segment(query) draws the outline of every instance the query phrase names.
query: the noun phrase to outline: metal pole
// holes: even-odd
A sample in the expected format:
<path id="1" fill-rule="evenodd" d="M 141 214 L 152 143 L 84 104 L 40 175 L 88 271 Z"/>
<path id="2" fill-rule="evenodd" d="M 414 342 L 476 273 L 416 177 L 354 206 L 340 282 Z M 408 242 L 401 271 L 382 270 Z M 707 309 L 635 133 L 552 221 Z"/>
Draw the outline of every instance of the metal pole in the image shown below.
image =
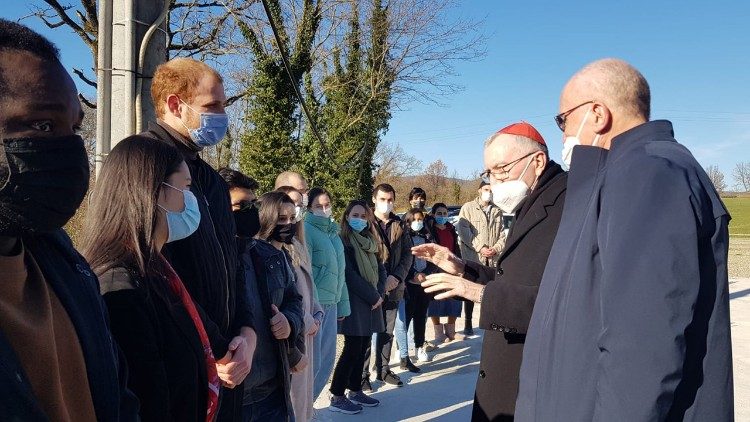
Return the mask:
<path id="1" fill-rule="evenodd" d="M 111 72 L 112 66 L 112 26 L 113 14 L 111 0 L 100 0 L 98 33 L 97 82 L 97 120 L 95 173 L 98 178 L 105 157 L 109 153 L 111 144 L 111 90 L 112 76 Z"/>
<path id="2" fill-rule="evenodd" d="M 111 145 L 113 146 L 122 139 L 135 133 L 134 122 L 135 78 L 136 67 L 135 58 L 135 52 L 137 45 L 135 38 L 135 4 L 144 0 L 113 0 L 112 60 L 114 69 L 112 73 L 111 106 Z"/>

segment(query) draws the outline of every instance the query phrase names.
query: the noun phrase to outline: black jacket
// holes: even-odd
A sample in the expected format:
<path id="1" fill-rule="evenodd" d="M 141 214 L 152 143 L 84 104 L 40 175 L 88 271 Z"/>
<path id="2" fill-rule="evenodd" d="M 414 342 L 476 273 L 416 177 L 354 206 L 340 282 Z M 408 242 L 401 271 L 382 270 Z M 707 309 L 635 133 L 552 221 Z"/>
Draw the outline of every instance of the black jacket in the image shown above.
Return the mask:
<path id="1" fill-rule="evenodd" d="M 385 267 L 388 275 L 392 275 L 399 280 L 398 286 L 393 290 L 386 294 L 384 301 L 394 303 L 399 301 L 403 298 L 405 289 L 405 283 L 413 262 L 413 256 L 411 251 L 412 242 L 399 217 L 391 213 L 387 222 L 385 231 L 381 228 L 380 221 L 376 216 L 376 228 L 388 250 L 388 258 L 385 263 Z"/>
<path id="2" fill-rule="evenodd" d="M 501 421 L 513 419 L 518 387 L 519 373 L 526 334 L 544 269 L 560 222 L 565 198 L 567 175 L 558 164 L 551 161 L 540 177 L 536 188 L 522 204 L 507 238 L 506 244 L 498 259 L 497 268 L 492 268 L 468 261 L 464 277 L 486 284 L 480 315 L 480 328 L 485 330 L 472 421 Z"/>
<path id="3" fill-rule="evenodd" d="M 194 300 L 201 306 L 208 316 L 219 328 L 222 334 L 228 338 L 236 335 L 242 326 L 252 326 L 252 316 L 251 311 L 245 300 L 247 292 L 243 277 L 238 277 L 239 265 L 235 236 L 236 228 L 231 209 L 228 186 L 216 170 L 200 158 L 194 148 L 188 147 L 189 142 L 164 125 L 151 122 L 145 135 L 166 142 L 176 147 L 182 153 L 189 168 L 192 179 L 191 190 L 197 198 L 201 214 L 200 224 L 195 233 L 185 239 L 166 244 L 162 252 L 180 277 Z"/>
<path id="4" fill-rule="evenodd" d="M 87 370 L 87 375 L 96 416 L 99 421 L 138 421 L 138 401 L 127 388 L 127 368 L 124 358 L 110 335 L 106 310 L 101 298 L 97 279 L 83 258 L 76 252 L 64 231 L 60 229 L 52 233 L 22 237 L 25 247 L 38 263 L 47 283 L 51 286 L 68 315 L 77 333 Z M 47 417 L 37 403 L 29 381 L 8 339 L 0 331 L 0 421 L 48 421 Z"/>
<path id="5" fill-rule="evenodd" d="M 269 322 L 273 315 L 271 304 L 275 305 L 287 319 L 292 331 L 286 340 L 273 340 L 277 349 L 280 372 L 279 376 L 283 385 L 286 403 L 286 414 L 292 416 L 293 412 L 290 395 L 291 385 L 291 375 L 290 368 L 297 364 L 305 352 L 304 345 L 304 317 L 302 297 L 297 290 L 295 275 L 291 265 L 291 261 L 286 254 L 265 241 L 253 239 L 248 241 L 240 241 L 242 265 L 246 281 L 257 283 L 263 305 L 263 309 L 255 311 L 263 313 Z"/>
<path id="6" fill-rule="evenodd" d="M 203 347 L 197 330 L 189 314 L 180 300 L 169 289 L 163 277 L 153 277 L 143 280 L 124 269 L 115 269 L 100 276 L 105 301 L 109 310 L 112 333 L 126 356 L 130 371 L 128 387 L 139 397 L 141 405 L 140 415 L 143 421 L 204 421 L 207 409 L 208 380 Z M 223 338 L 214 324 L 206 318 L 200 307 L 196 306 L 210 340 L 214 357 L 218 360 L 226 354 L 228 342 Z"/>

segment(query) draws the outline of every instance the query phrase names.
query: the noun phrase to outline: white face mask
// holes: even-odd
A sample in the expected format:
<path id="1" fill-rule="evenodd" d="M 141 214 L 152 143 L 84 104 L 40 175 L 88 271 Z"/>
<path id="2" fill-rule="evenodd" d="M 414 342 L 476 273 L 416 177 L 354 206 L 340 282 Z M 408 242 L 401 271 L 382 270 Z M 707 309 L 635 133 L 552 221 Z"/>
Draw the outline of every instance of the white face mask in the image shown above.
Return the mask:
<path id="1" fill-rule="evenodd" d="M 302 194 L 302 205 L 303 207 L 307 207 L 309 203 L 309 198 L 307 193 L 303 193 L 305 194 Z"/>
<path id="2" fill-rule="evenodd" d="M 493 202 L 501 209 L 503 213 L 512 213 L 526 197 L 530 189 L 522 179 L 525 173 L 533 160 L 532 156 L 518 179 L 495 184 L 492 187 L 492 194 Z"/>
<path id="3" fill-rule="evenodd" d="M 304 212 L 304 207 L 300 206 L 295 206 L 295 221 L 298 222 L 302 220 Z"/>
<path id="4" fill-rule="evenodd" d="M 588 116 L 591 110 L 589 109 L 584 116 L 584 117 L 575 136 L 569 136 L 565 138 L 562 153 L 563 166 L 565 170 L 569 170 L 572 158 L 572 154 L 574 146 L 581 145 L 579 137 Z M 592 146 L 596 146 L 600 138 L 600 134 L 597 134 L 594 139 Z"/>
<path id="5" fill-rule="evenodd" d="M 488 203 L 489 202 L 492 200 L 492 192 L 483 191 L 481 194 L 480 198 L 482 202 Z"/>
<path id="6" fill-rule="evenodd" d="M 332 214 L 332 210 L 329 206 L 329 208 L 325 208 L 321 209 L 317 208 L 313 210 L 313 214 L 316 216 L 326 218 L 330 218 Z"/>
<path id="7" fill-rule="evenodd" d="M 377 202 L 376 205 L 376 211 L 382 215 L 388 215 L 392 212 L 393 208 L 393 203 L 385 202 Z"/>
<path id="8" fill-rule="evenodd" d="M 416 220 L 411 222 L 411 229 L 416 232 L 418 232 L 422 230 L 424 226 L 424 222 L 421 220 Z"/>

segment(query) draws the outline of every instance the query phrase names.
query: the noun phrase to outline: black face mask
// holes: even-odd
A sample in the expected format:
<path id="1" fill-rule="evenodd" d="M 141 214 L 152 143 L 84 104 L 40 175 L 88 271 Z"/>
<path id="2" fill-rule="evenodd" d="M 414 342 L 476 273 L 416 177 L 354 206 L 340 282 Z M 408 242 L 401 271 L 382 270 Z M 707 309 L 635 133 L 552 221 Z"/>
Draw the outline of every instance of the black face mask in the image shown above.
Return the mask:
<path id="1" fill-rule="evenodd" d="M 259 232 L 260 228 L 259 214 L 257 207 L 253 206 L 246 209 L 233 211 L 233 215 L 235 220 L 236 225 L 237 237 L 252 238 Z"/>
<path id="2" fill-rule="evenodd" d="M 89 184 L 89 163 L 83 139 L 76 135 L 48 138 L 18 138 L 1 140 L 3 158 L 0 158 L 0 235 L 11 236 L 18 236 L 28 233 L 38 233 L 49 232 L 63 227 L 73 216 L 85 197 Z"/>
<path id="3" fill-rule="evenodd" d="M 415 200 L 411 202 L 411 204 L 413 208 L 422 209 L 424 208 L 425 202 L 424 200 Z"/>
<path id="4" fill-rule="evenodd" d="M 271 235 L 271 239 L 287 244 L 292 244 L 293 239 L 296 234 L 297 228 L 297 223 L 292 223 L 288 224 L 276 225 Z"/>

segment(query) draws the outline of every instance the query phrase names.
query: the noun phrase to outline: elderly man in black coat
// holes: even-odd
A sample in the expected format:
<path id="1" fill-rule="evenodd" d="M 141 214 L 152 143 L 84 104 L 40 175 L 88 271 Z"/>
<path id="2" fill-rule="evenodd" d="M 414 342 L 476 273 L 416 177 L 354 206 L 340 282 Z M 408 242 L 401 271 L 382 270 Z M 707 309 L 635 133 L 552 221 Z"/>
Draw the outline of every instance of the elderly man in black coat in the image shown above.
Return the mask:
<path id="1" fill-rule="evenodd" d="M 571 79 L 563 90 L 557 123 L 567 136 L 564 151 L 573 148 L 565 211 L 543 277 L 524 352 L 515 418 L 525 421 L 733 421 L 733 390 L 727 267 L 729 215 L 706 174 L 687 149 L 675 141 L 670 121 L 650 121 L 650 88 L 639 71 L 621 60 L 604 59 L 586 66 Z"/>
<path id="2" fill-rule="evenodd" d="M 516 123 L 501 130 L 487 140 L 484 152 L 485 165 L 488 169 L 484 175 L 493 187 L 493 200 L 506 214 L 515 212 L 515 221 L 511 227 L 505 247 L 501 253 L 496 267 L 489 267 L 473 262 L 463 262 L 439 246 L 430 244 L 412 248 L 415 255 L 433 262 L 449 273 L 432 275 L 423 284 L 428 292 L 440 292 L 436 298 L 459 296 L 481 304 L 480 326 L 485 333 L 472 417 L 472 421 L 512 421 L 518 388 L 518 377 L 525 338 L 543 271 L 561 218 L 566 189 L 566 174 L 559 165 L 548 159 L 546 144 L 540 134 L 529 123 Z"/>

